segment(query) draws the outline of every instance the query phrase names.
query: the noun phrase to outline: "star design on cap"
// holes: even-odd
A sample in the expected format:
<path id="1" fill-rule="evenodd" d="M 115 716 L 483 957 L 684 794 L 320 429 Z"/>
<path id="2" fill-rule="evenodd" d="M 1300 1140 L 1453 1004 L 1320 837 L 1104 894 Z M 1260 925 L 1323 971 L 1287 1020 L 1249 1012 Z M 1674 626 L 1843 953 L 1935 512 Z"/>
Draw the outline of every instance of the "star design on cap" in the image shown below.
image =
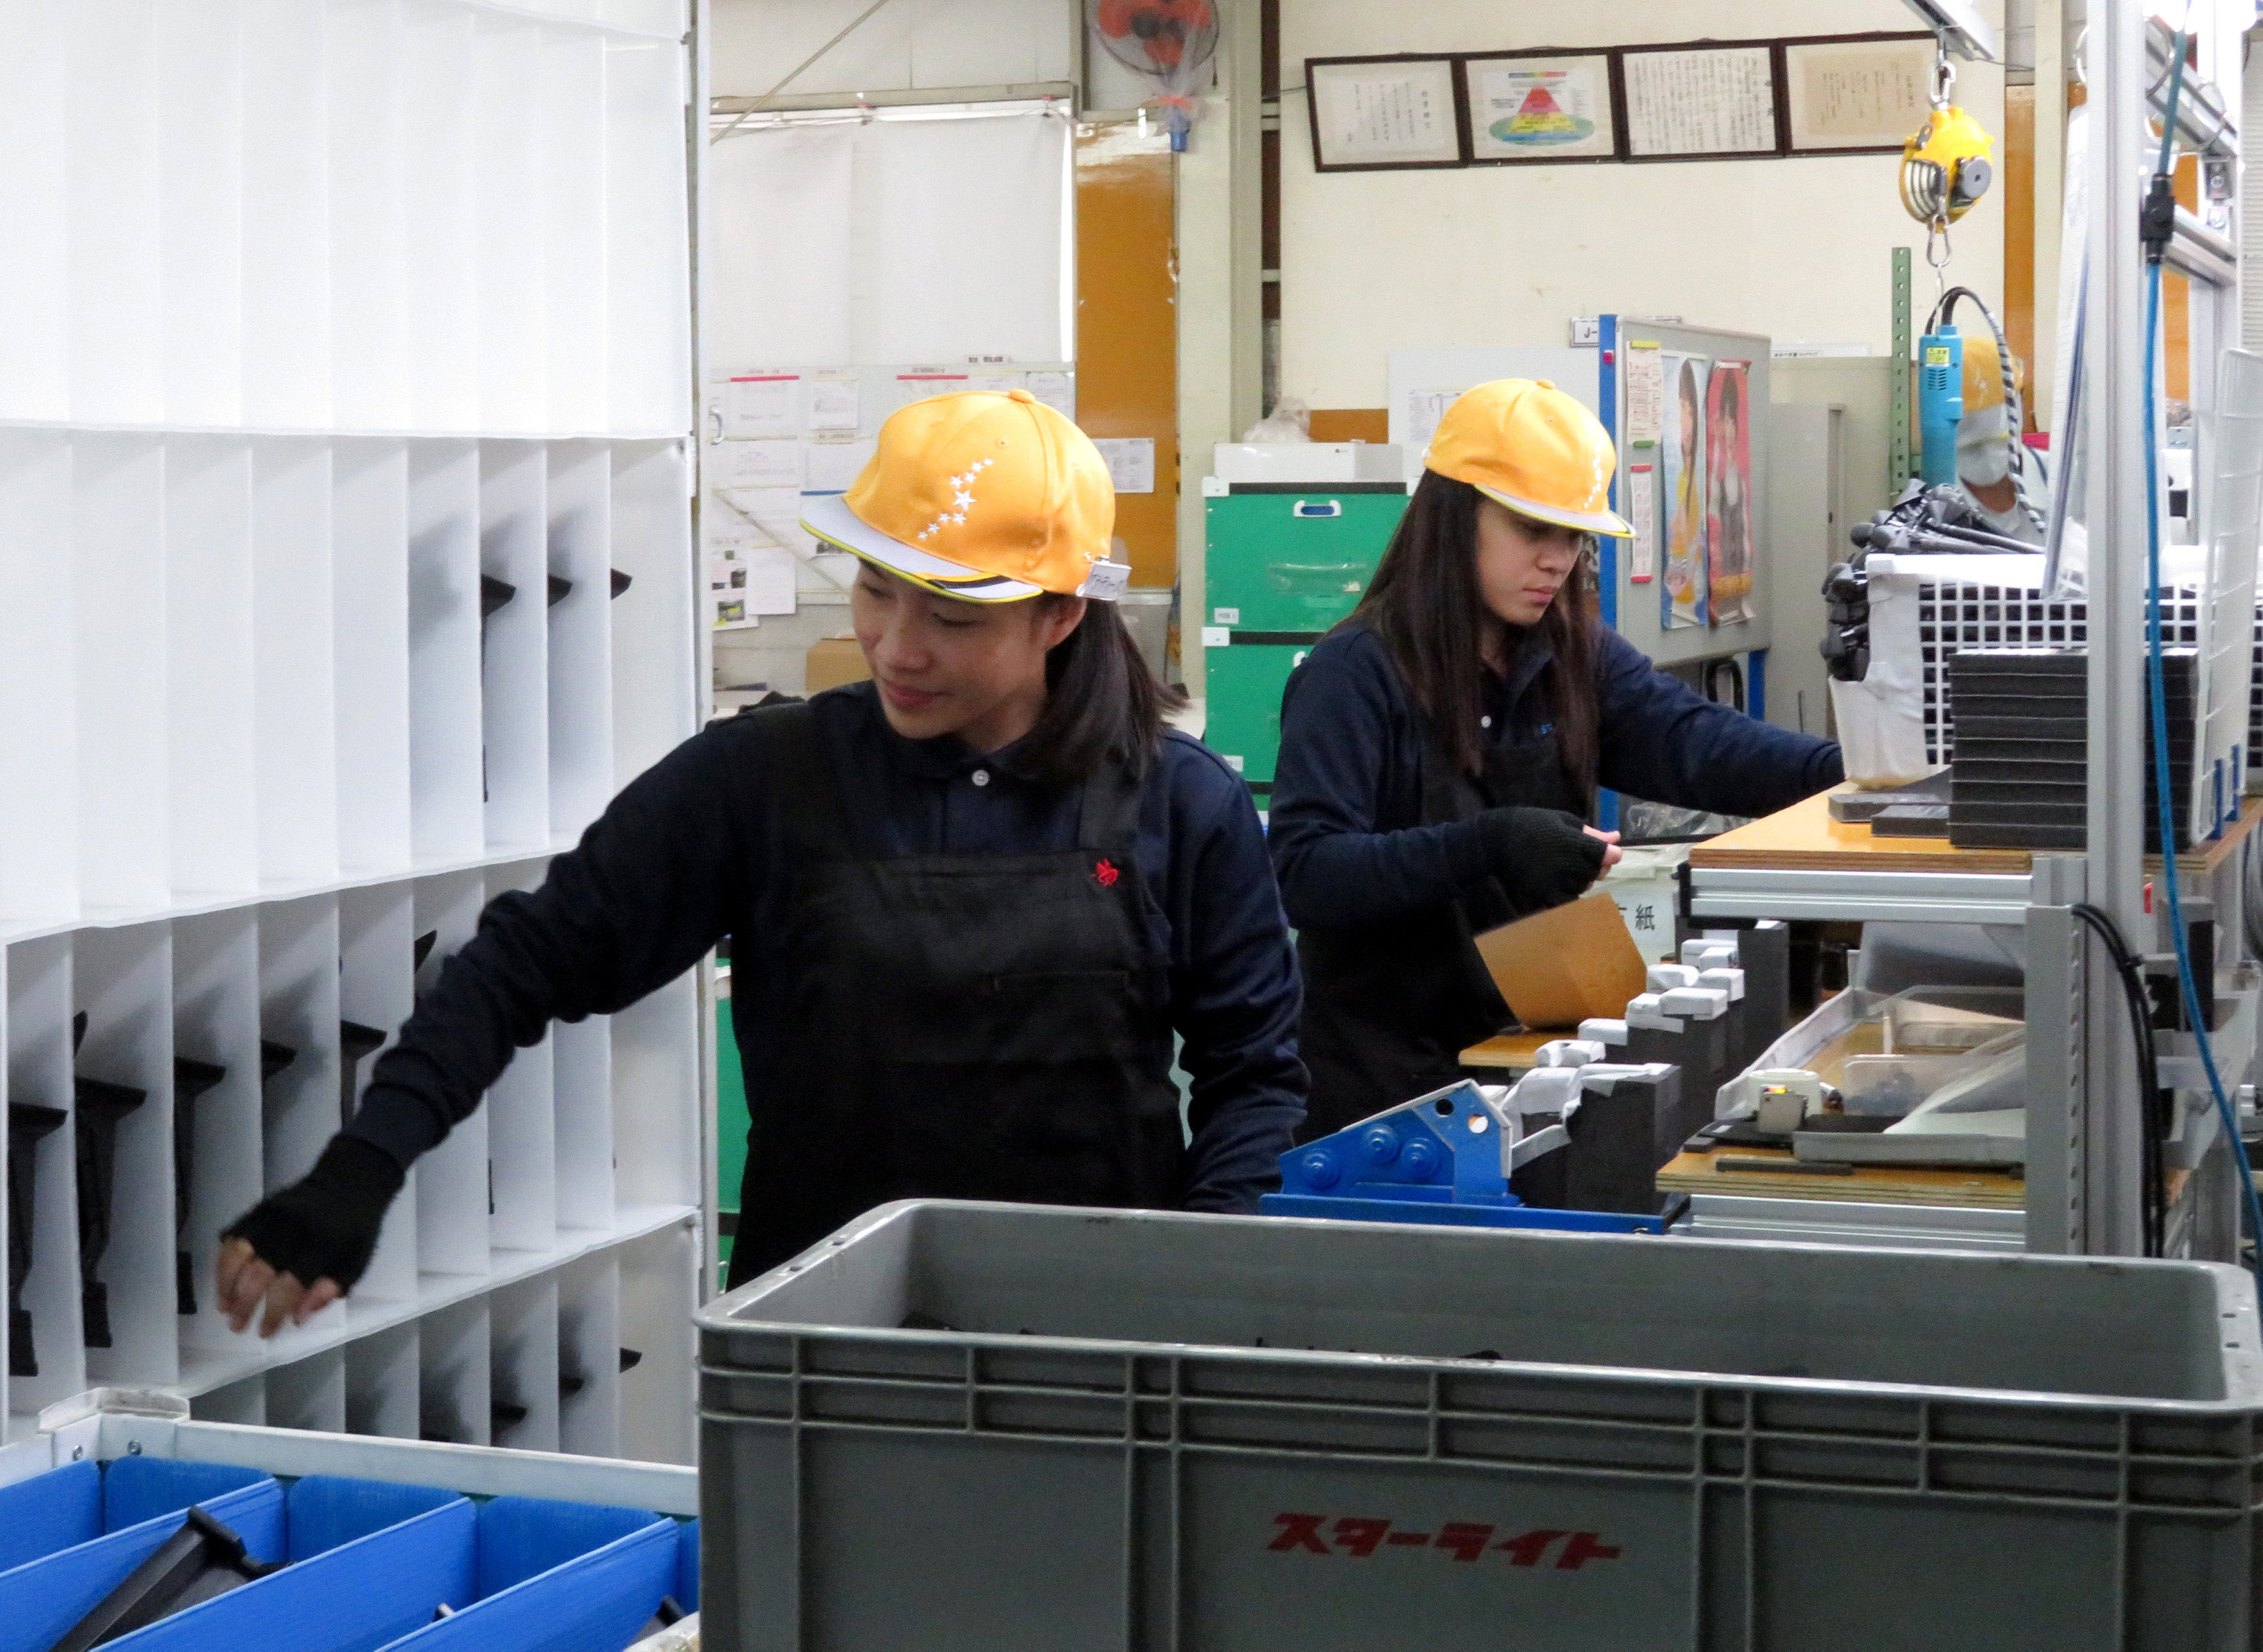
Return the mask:
<path id="1" fill-rule="evenodd" d="M 980 473 L 994 462 L 987 457 L 972 460 L 966 471 L 948 479 L 952 490 L 955 510 L 942 511 L 916 536 L 921 541 L 931 538 L 946 524 L 963 524 L 975 502 L 972 488 Z"/>

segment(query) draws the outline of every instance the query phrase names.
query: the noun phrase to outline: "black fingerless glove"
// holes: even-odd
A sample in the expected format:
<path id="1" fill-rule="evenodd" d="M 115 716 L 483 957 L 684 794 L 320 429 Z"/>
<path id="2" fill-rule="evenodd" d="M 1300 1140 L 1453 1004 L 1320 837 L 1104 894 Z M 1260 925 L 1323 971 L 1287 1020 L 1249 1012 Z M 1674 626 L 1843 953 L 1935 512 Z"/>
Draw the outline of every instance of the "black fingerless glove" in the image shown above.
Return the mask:
<path id="1" fill-rule="evenodd" d="M 343 1292 L 350 1291 L 370 1263 L 388 1205 L 405 1183 L 405 1172 L 385 1150 L 356 1138 L 341 1135 L 331 1140 L 309 1173 L 300 1181 L 266 1198 L 225 1229 L 222 1238 L 247 1240 L 261 1260 L 310 1287 L 323 1277 L 335 1280 Z"/>
<path id="2" fill-rule="evenodd" d="M 1575 899 L 1594 882 L 1601 869 L 1608 845 L 1603 840 L 1587 832 L 1580 817 L 1562 810 L 1515 806 L 1487 810 L 1478 817 L 1486 862 L 1520 908 L 1528 912 L 1549 909 Z"/>

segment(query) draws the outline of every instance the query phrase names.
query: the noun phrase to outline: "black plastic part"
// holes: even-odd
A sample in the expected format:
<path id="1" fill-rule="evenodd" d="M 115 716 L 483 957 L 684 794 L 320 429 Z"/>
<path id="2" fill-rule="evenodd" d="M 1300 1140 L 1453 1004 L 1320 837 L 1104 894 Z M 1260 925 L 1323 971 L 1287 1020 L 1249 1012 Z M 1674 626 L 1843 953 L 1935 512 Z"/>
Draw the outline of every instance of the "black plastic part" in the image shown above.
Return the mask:
<path id="1" fill-rule="evenodd" d="M 425 932 L 416 937 L 413 947 L 412 973 L 421 971 L 437 939 L 437 931 Z"/>
<path id="2" fill-rule="evenodd" d="M 225 1067 L 185 1057 L 174 1057 L 173 1162 L 175 1221 L 177 1237 L 177 1314 L 192 1316 L 198 1311 L 192 1252 L 178 1243 L 187 1229 L 193 1184 L 196 1102 L 227 1076 Z"/>
<path id="3" fill-rule="evenodd" d="M 1623 1061 L 1629 1063 L 1671 1062 L 1680 1069 L 1677 1101 L 1688 1097 L 1694 1117 L 1686 1128 L 1674 1128 L 1659 1136 L 1659 1148 L 1677 1149 L 1681 1141 L 1713 1116 L 1711 1100 L 1720 1086 L 1741 1069 L 1743 1063 L 1733 1062 L 1738 1029 L 1733 1011 L 1708 1021 L 1687 1018 L 1679 1032 L 1653 1028 L 1630 1026 Z M 1658 1163 L 1672 1156 L 1672 1151 L 1664 1151 Z"/>
<path id="4" fill-rule="evenodd" d="M 89 1013 L 82 1010 L 74 1015 L 72 1022 L 72 1052 L 75 1058 L 80 1051 L 88 1029 L 89 1022 Z"/>
<path id="5" fill-rule="evenodd" d="M 1795 1135 L 1865 1135 L 1883 1134 L 1889 1127 L 1901 1120 L 1895 1115 L 1818 1113 L 1804 1119 Z"/>
<path id="6" fill-rule="evenodd" d="M 617 598 L 626 591 L 633 583 L 633 576 L 618 569 L 610 569 L 610 598 Z"/>
<path id="7" fill-rule="evenodd" d="M 524 1423 L 531 1413 L 526 1405 L 496 1401 L 490 1405 L 491 1422 L 495 1430 L 501 1431 L 516 1427 Z"/>
<path id="8" fill-rule="evenodd" d="M 484 574 L 481 577 L 481 617 L 483 621 L 515 598 L 517 590 L 513 584 Z"/>
<path id="9" fill-rule="evenodd" d="M 112 1236 L 114 1205 L 117 1134 L 119 1122 L 146 1102 L 147 1092 L 140 1089 L 80 1076 L 74 1082 L 74 1127 L 77 1184 L 76 1200 L 83 1335 L 87 1347 L 108 1348 L 113 1345 L 105 1286 L 97 1276 Z"/>
<path id="10" fill-rule="evenodd" d="M 619 1371 L 624 1373 L 633 1369 L 640 1363 L 643 1357 L 641 1351 L 622 1346 L 619 1350 Z"/>
<path id="11" fill-rule="evenodd" d="M 341 1128 L 351 1122 L 358 1091 L 358 1063 L 382 1046 L 387 1036 L 381 1030 L 350 1020 L 341 1020 Z"/>
<path id="12" fill-rule="evenodd" d="M 251 1560 L 241 1538 L 231 1529 L 200 1509 L 192 1507 L 177 1531 L 86 1614 L 51 1648 L 51 1652 L 86 1652 L 281 1569 Z"/>
<path id="13" fill-rule="evenodd" d="M 559 1381 L 561 1400 L 574 1398 L 587 1387 L 587 1380 L 584 1376 L 561 1371 Z"/>
<path id="14" fill-rule="evenodd" d="M 260 1042 L 261 1060 L 261 1078 L 263 1084 L 289 1068 L 295 1061 L 297 1051 L 291 1047 L 263 1038 Z"/>
<path id="15" fill-rule="evenodd" d="M 1561 1208 L 1652 1214 L 1658 1210 L 1656 1141 L 1669 1111 L 1659 1105 L 1660 1093 L 1656 1085 L 1623 1082 L 1602 1091 L 1583 1090 L 1580 1106 L 1565 1121 L 1569 1144 L 1565 1153 L 1565 1185 Z"/>
<path id="16" fill-rule="evenodd" d="M 38 1143 L 64 1123 L 68 1116 L 63 1110 L 27 1103 L 9 1104 L 8 1171 L 9 1355 L 11 1376 L 33 1377 L 39 1374 L 31 1318 L 22 1303 L 22 1293 L 33 1264 Z"/>
<path id="17" fill-rule="evenodd" d="M 1791 928 L 1787 923 L 1741 929 L 1737 935 L 1739 966 L 1745 977 L 1745 996 L 1731 1006 L 1732 1026 L 1728 1058 L 1735 1071 L 1743 1072 L 1784 1032 L 1790 1023 L 1790 968 Z M 1710 1105 L 1716 1092 L 1704 1090 L 1702 1098 Z"/>
<path id="18" fill-rule="evenodd" d="M 574 587 L 574 581 L 551 573 L 547 577 L 547 606 L 554 606 L 570 594 Z"/>
<path id="19" fill-rule="evenodd" d="M 2162 262 L 2167 246 L 2173 236 L 2176 206 L 2172 180 L 2167 173 L 2156 172 L 2151 178 L 2148 193 L 2141 206 L 2141 239 L 2148 263 L 2157 264 Z"/>

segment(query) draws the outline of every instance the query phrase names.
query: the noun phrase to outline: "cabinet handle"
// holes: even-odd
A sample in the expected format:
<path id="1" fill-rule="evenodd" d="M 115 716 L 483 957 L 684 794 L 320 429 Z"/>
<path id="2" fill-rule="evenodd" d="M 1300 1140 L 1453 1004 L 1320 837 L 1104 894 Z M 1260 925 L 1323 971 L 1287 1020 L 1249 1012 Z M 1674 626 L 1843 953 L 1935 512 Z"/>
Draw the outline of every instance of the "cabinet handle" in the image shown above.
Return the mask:
<path id="1" fill-rule="evenodd" d="M 1292 516 L 1298 518 L 1336 518 L 1342 516 L 1342 507 L 1339 500 L 1312 501 L 1300 500 L 1292 504 Z"/>

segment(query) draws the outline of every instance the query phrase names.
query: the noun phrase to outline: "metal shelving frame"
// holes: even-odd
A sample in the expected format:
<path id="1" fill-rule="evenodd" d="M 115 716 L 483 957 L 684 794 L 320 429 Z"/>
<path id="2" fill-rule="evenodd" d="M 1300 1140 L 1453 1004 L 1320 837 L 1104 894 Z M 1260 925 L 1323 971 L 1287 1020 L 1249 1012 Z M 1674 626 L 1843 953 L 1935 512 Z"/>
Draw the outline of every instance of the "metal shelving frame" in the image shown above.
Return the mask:
<path id="1" fill-rule="evenodd" d="M 2100 0 L 2089 20 L 2088 94 L 2092 112 L 2086 377 L 2089 702 L 2087 853 L 2035 855 L 2028 874 L 1690 869 L 1689 916 L 1969 924 L 2018 931 L 2025 957 L 2028 1061 L 2026 1248 L 2035 1251 L 2132 1255 L 2142 1250 L 2142 1145 L 2136 1049 L 2111 970 L 2086 966 L 2086 938 L 2071 909 L 2080 901 L 2103 908 L 2141 950 L 2168 951 L 2165 903 L 2152 902 L 2144 858 L 2146 740 L 2146 448 L 2160 438 L 2144 421 L 2145 263 L 2136 228 L 2152 153 L 2148 110 L 2164 101 L 2165 50 L 2136 0 Z M 2237 130 L 2212 112 L 2241 107 L 2242 25 L 2230 4 L 2197 0 L 2191 12 L 2199 60 L 2186 82 L 2212 114 L 2208 133 L 2179 127 L 2203 152 L 2203 217 L 2180 213 L 2166 263 L 2190 280 L 2193 414 L 2207 443 L 2219 351 L 2239 340 L 2238 268 L 2222 250 L 2238 245 Z M 2215 1136 L 2169 1216 L 2170 1253 L 2229 1260 L 2237 1251 L 2236 1180 L 2195 1061 L 2168 1051 L 2163 1077 L 2178 1091 L 2186 1126 Z M 2240 1083 L 2255 1059 L 2257 989 L 2239 938 L 2252 837 L 2185 895 L 2188 906 L 2212 900 L 2219 996 L 2234 1003 L 2214 1046 L 2226 1083 Z M 2211 478 L 2203 452 L 2195 482 Z"/>

